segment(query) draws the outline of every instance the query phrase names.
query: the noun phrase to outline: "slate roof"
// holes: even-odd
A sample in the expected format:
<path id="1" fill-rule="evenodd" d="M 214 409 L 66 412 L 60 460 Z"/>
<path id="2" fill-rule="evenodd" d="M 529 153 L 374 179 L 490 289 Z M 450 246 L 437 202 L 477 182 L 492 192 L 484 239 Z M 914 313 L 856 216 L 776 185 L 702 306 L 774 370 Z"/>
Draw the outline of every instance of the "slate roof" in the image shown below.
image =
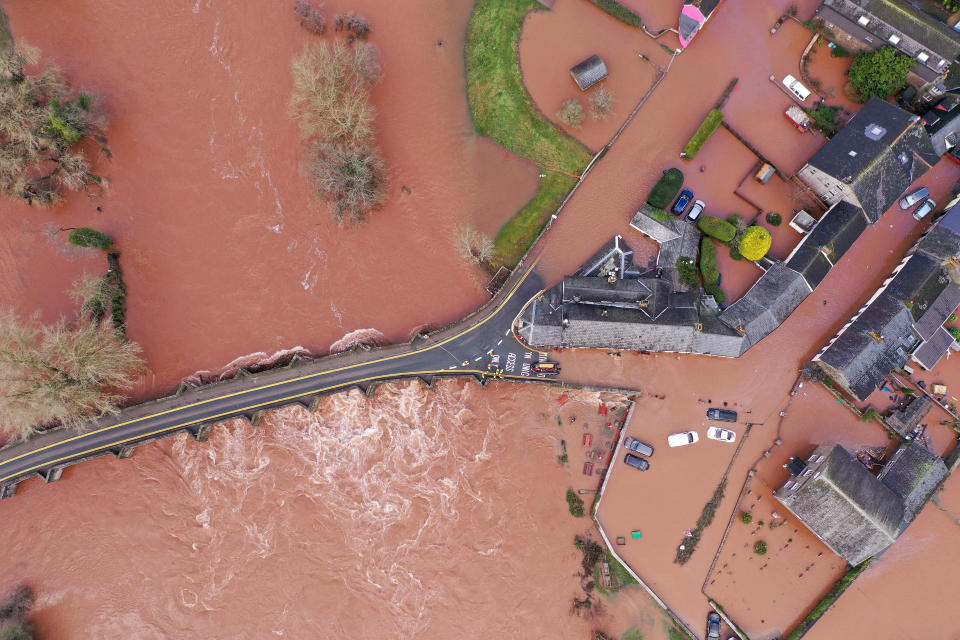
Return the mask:
<path id="1" fill-rule="evenodd" d="M 833 445 L 824 461 L 810 477 L 803 478 L 801 486 L 792 491 L 777 490 L 777 498 L 809 528 L 838 554 L 854 565 L 880 552 L 894 541 L 899 532 L 904 513 L 903 502 L 896 492 L 878 480 L 852 455 L 839 445 Z M 824 451 L 828 447 L 819 447 L 816 452 Z"/>
<path id="2" fill-rule="evenodd" d="M 673 219 L 661 222 L 651 217 L 649 205 L 644 204 L 631 220 L 630 226 L 645 235 L 662 244 L 668 241 L 680 237 L 681 234 L 677 231 L 676 223 Z"/>
<path id="3" fill-rule="evenodd" d="M 572 75 L 574 79 L 581 91 L 585 91 L 607 77 L 608 73 L 606 66 L 602 59 L 596 55 L 592 55 L 570 69 Z"/>
<path id="4" fill-rule="evenodd" d="M 607 276 L 610 269 L 615 269 L 618 276 L 637 271 L 633 261 L 633 251 L 626 244 L 621 236 L 617 235 L 605 244 L 584 263 L 575 275 L 584 276 Z"/>
<path id="5" fill-rule="evenodd" d="M 928 370 L 933 368 L 947 352 L 949 348 L 955 341 L 951 334 L 945 328 L 940 327 L 932 337 L 924 342 L 912 355 L 913 359 L 917 361 L 921 366 Z"/>
<path id="6" fill-rule="evenodd" d="M 911 522 L 936 489 L 949 473 L 942 459 L 919 442 L 914 441 L 900 447 L 891 457 L 877 477 L 887 487 L 902 498 L 904 509 L 903 519 L 905 523 Z"/>
<path id="7" fill-rule="evenodd" d="M 858 239 L 869 223 L 861 208 L 842 200 L 835 204 L 828 210 L 794 250 L 786 262 L 786 266 L 800 273 L 812 288 L 817 287 L 832 267 Z"/>
<path id="8" fill-rule="evenodd" d="M 616 306 L 628 305 L 633 308 L 637 308 L 637 303 L 651 296 L 651 291 L 640 279 L 618 279 L 611 283 L 606 278 L 575 276 L 565 276 L 562 285 L 562 298 L 564 302 L 573 302 L 587 304 L 602 304 Z"/>
<path id="9" fill-rule="evenodd" d="M 893 411 L 885 418 L 885 422 L 898 433 L 902 436 L 905 436 L 916 427 L 929 411 L 932 405 L 930 398 L 925 395 L 915 395 L 903 409 L 897 409 Z"/>
<path id="10" fill-rule="evenodd" d="M 940 293 L 919 319 L 914 323 L 914 329 L 922 340 L 929 340 L 960 305 L 960 286 L 950 282 Z"/>
<path id="11" fill-rule="evenodd" d="M 827 348 L 815 358 L 840 372 L 846 380 L 845 388 L 861 402 L 874 391 L 891 371 L 904 365 L 908 361 L 910 344 L 907 340 L 915 337 L 911 329 L 913 318 L 910 312 L 902 302 L 884 293 L 866 307 L 862 314 L 840 332 Z M 870 332 L 875 332 L 882 340 L 873 337 Z"/>
<path id="12" fill-rule="evenodd" d="M 872 98 L 835 136 L 810 159 L 809 164 L 837 179 L 850 185 L 869 221 L 873 224 L 893 204 L 908 187 L 938 161 L 925 129 L 919 125 L 918 117 L 880 99 Z"/>
<path id="13" fill-rule="evenodd" d="M 937 298 L 950 282 L 945 271 L 939 262 L 922 253 L 915 253 L 903 265 L 893 278 L 885 290 L 886 294 L 899 300 L 909 308 L 914 320 L 917 321 L 927 314 Z M 946 320 L 949 313 L 940 321 Z"/>
<path id="14" fill-rule="evenodd" d="M 922 238 L 918 245 L 918 250 L 940 260 L 948 260 L 960 256 L 960 201 L 945 212 Z"/>
<path id="15" fill-rule="evenodd" d="M 824 4 L 830 6 L 852 20 L 857 20 L 862 14 L 870 14 L 884 24 L 872 21 L 867 27 L 869 31 L 879 35 L 881 40 L 886 41 L 893 29 L 899 34 L 907 37 L 922 45 L 925 49 L 949 61 L 955 60 L 960 54 L 960 35 L 956 34 L 945 24 L 927 15 L 922 11 L 901 0 L 827 0 Z"/>
<path id="16" fill-rule="evenodd" d="M 811 292 L 811 288 L 799 273 L 778 262 L 765 272 L 744 296 L 728 307 L 720 316 L 724 324 L 735 330 L 741 329 L 746 337 L 749 345 L 755 344 L 782 324 L 787 318 Z"/>
<path id="17" fill-rule="evenodd" d="M 928 134 L 935 153 L 942 156 L 949 149 L 960 143 L 960 104 L 955 104 L 952 108 L 945 110 L 934 108 L 923 119 L 928 122 L 936 117 L 936 121 L 925 125 Z"/>

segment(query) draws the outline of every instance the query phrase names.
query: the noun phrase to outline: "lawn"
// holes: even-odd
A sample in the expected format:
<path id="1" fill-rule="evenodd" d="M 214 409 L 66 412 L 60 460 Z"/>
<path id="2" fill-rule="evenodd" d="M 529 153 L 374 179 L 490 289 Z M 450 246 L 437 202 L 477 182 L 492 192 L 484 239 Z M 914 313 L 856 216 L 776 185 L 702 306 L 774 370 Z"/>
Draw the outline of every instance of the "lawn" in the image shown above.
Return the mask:
<path id="1" fill-rule="evenodd" d="M 589 149 L 548 120 L 538 109 L 524 86 L 519 61 L 518 45 L 524 18 L 529 11 L 544 9 L 536 0 L 478 0 L 468 26 L 466 47 L 467 91 L 472 117 L 478 133 L 491 138 L 511 151 L 540 165 L 546 175 L 541 181 L 537 195 L 509 221 L 502 227 L 495 240 L 496 257 L 502 265 L 513 266 L 523 256 L 564 197 L 576 183 L 576 178 L 556 170 L 578 175 L 585 169 L 592 156 Z"/>

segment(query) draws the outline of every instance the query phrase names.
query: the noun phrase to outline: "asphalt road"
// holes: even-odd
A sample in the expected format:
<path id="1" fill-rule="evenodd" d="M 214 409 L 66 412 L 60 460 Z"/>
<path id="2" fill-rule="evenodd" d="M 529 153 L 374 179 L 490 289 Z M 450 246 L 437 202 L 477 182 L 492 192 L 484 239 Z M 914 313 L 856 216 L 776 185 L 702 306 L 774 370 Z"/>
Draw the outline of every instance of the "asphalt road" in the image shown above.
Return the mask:
<path id="1" fill-rule="evenodd" d="M 410 377 L 462 376 L 467 375 L 492 379 L 520 379 L 538 376 L 531 369 L 533 362 L 546 360 L 546 354 L 530 350 L 516 340 L 512 332 L 513 322 L 528 302 L 542 290 L 542 281 L 532 266 L 516 280 L 512 279 L 498 296 L 482 310 L 451 329 L 404 347 L 386 347 L 344 357 L 336 356 L 314 360 L 287 369 L 275 370 L 187 391 L 179 395 L 125 409 L 120 415 L 105 417 L 91 423 L 85 432 L 59 431 L 46 433 L 0 451 L 0 497 L 13 495 L 17 483 L 34 475 L 45 477 L 50 472 L 88 458 L 111 453 L 118 454 L 124 448 L 186 430 L 196 433 L 199 426 L 243 415 L 251 416 L 260 411 L 300 401 L 307 402 L 318 396 L 386 380 Z"/>

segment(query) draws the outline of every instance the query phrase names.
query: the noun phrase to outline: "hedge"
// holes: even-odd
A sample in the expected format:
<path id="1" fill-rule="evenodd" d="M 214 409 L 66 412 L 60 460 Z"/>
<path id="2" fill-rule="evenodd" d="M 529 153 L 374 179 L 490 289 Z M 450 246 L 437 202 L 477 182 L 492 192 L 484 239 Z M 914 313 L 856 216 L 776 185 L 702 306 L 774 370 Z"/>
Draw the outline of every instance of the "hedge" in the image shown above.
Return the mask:
<path id="1" fill-rule="evenodd" d="M 705 284 L 704 289 L 706 293 L 714 298 L 717 303 L 723 305 L 726 301 L 726 296 L 724 292 L 716 282 L 711 284 Z"/>
<path id="2" fill-rule="evenodd" d="M 745 259 L 753 261 L 763 258 L 767 253 L 771 247 L 772 239 L 769 231 L 763 227 L 754 225 L 747 228 L 743 233 L 738 248 L 740 253 Z"/>
<path id="3" fill-rule="evenodd" d="M 613 17 L 625 23 L 635 27 L 642 27 L 643 24 L 641 16 L 636 13 L 616 0 L 591 0 L 591 2 Z"/>
<path id="4" fill-rule="evenodd" d="M 88 227 L 82 227 L 72 230 L 69 236 L 69 242 L 74 245 L 81 247 L 86 247 L 104 250 L 112 248 L 114 243 L 113 239 L 108 235 Z"/>
<path id="5" fill-rule="evenodd" d="M 712 109 L 684 149 L 681 156 L 690 159 L 694 158 L 701 148 L 709 138 L 720 125 L 724 118 L 723 112 L 717 109 Z"/>
<path id="6" fill-rule="evenodd" d="M 684 175 L 679 169 L 671 168 L 663 172 L 662 176 L 651 191 L 647 201 L 650 206 L 659 209 L 666 209 L 671 203 L 677 195 L 683 185 Z"/>
<path id="7" fill-rule="evenodd" d="M 715 238 L 724 243 L 730 242 L 736 235 L 736 228 L 731 224 L 717 217 L 708 215 L 702 215 L 698 221 L 698 228 L 704 233 Z"/>
<path id="8" fill-rule="evenodd" d="M 835 602 L 846 589 L 869 565 L 873 559 L 872 556 L 855 567 L 850 567 L 845 575 L 838 580 L 830 591 L 820 600 L 800 623 L 793 630 L 786 638 L 786 640 L 799 640 L 823 615 Z"/>
<path id="9" fill-rule="evenodd" d="M 700 255 L 700 270 L 705 285 L 714 284 L 719 280 L 719 266 L 718 268 L 716 245 L 707 237 L 701 238 Z"/>

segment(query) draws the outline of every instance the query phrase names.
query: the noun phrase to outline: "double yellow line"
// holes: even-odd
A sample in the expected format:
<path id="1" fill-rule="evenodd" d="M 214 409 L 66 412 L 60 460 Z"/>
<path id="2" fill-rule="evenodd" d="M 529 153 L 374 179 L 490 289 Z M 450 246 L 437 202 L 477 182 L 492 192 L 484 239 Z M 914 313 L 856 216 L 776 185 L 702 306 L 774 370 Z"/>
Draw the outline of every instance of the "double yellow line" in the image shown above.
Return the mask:
<path id="1" fill-rule="evenodd" d="M 453 341 L 482 326 L 501 311 L 516 293 L 536 266 L 539 258 L 530 265 L 513 289 L 493 311 L 474 325 L 444 340 L 417 350 L 298 377 L 211 398 L 137 418 L 73 436 L 57 442 L 23 453 L 0 462 L 0 468 L 14 462 L 69 443 L 122 427 L 217 401 L 300 381 L 332 374 L 347 370 L 406 357 L 426 352 Z M 265 406 L 291 402 L 298 398 L 323 393 L 339 387 L 346 387 L 385 378 L 389 379 L 404 376 L 451 374 L 451 369 L 399 372 L 348 381 L 245 407 L 167 427 L 100 445 L 18 471 L 0 478 L 0 483 L 61 462 L 170 431 L 175 431 L 199 422 L 206 422 L 240 414 Z M 480 370 L 461 370 L 457 373 L 486 375 Z"/>

